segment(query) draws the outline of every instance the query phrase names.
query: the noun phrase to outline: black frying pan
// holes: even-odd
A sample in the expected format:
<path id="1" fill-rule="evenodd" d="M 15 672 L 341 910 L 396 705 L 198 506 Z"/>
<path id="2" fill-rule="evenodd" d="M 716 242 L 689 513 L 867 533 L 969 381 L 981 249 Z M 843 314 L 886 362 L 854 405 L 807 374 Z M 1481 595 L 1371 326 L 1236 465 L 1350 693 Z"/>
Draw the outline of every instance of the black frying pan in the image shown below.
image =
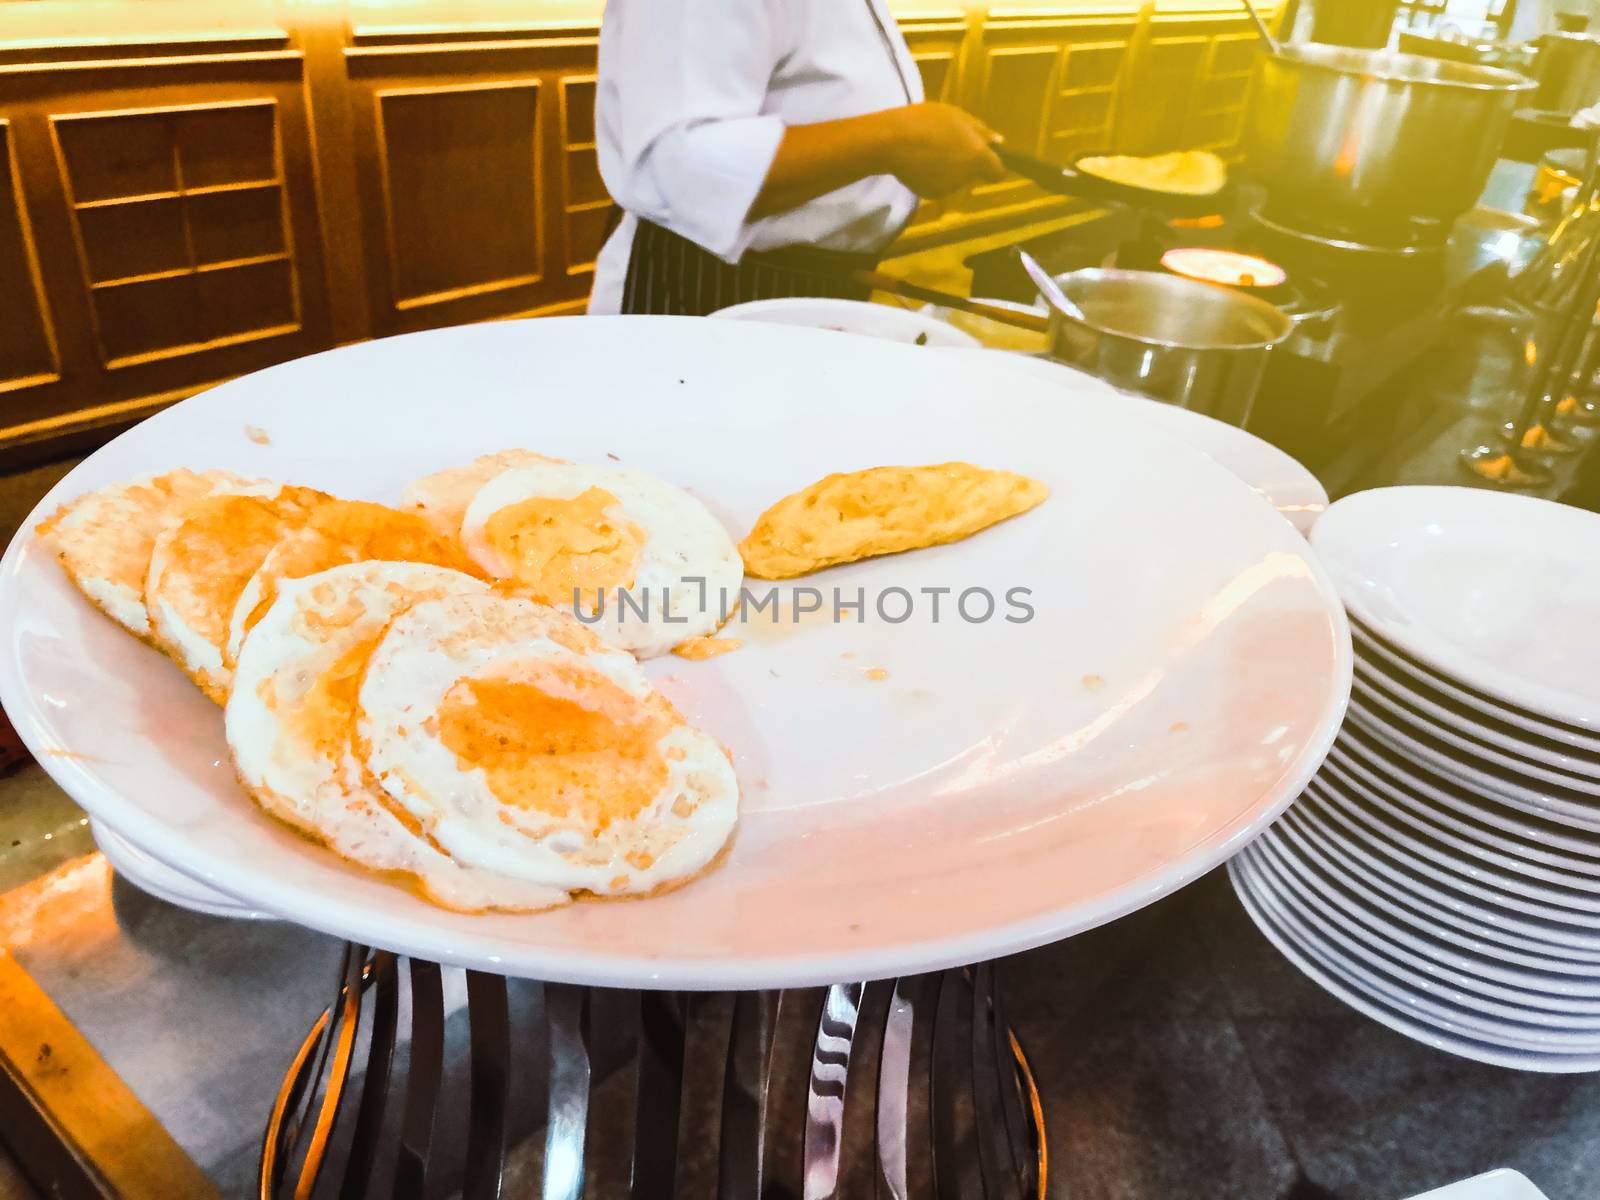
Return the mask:
<path id="1" fill-rule="evenodd" d="M 1228 205 L 1229 186 L 1215 193 L 1198 195 L 1167 192 L 1118 183 L 1077 170 L 1076 164 L 1082 156 L 1070 166 L 1063 167 L 1003 146 L 995 146 L 996 154 L 1010 170 L 1051 192 L 1108 204 L 1118 204 L 1157 213 L 1169 218 L 1195 218 L 1224 212 Z"/>

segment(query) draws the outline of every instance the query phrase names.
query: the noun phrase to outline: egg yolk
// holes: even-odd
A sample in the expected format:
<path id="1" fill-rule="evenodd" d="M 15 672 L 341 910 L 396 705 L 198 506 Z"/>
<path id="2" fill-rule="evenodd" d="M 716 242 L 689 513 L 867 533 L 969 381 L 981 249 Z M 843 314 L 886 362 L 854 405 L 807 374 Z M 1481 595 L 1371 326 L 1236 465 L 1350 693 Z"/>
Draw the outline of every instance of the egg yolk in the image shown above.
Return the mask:
<path id="1" fill-rule="evenodd" d="M 572 664 L 541 663 L 505 678 L 462 678 L 449 689 L 437 712 L 438 738 L 455 755 L 462 771 L 481 769 L 494 796 L 506 806 L 576 821 L 597 834 L 613 822 L 634 820 L 667 786 L 670 771 L 658 743 L 679 722 L 669 704 L 659 697 L 640 701 L 605 676 Z"/>
<path id="2" fill-rule="evenodd" d="M 496 511 L 485 522 L 484 537 L 508 564 L 511 577 L 526 588 L 533 599 L 549 605 L 584 604 L 590 612 L 598 611 L 604 591 L 633 587 L 646 534 L 637 525 L 607 516 L 607 510 L 619 502 L 615 495 L 601 487 L 591 487 L 573 498 L 531 497 Z"/>
<path id="3" fill-rule="evenodd" d="M 253 628 L 275 601 L 279 580 L 303 578 L 337 566 L 366 561 L 410 562 L 465 570 L 464 559 L 455 543 L 441 536 L 423 517 L 369 502 L 336 500 L 319 507 L 295 539 L 276 548 L 272 563 L 273 577 L 264 579 L 258 601 L 245 620 L 246 631 Z"/>
<path id="4" fill-rule="evenodd" d="M 295 745 L 324 760 L 338 760 L 350 746 L 360 687 L 367 663 L 381 638 L 382 629 L 369 637 L 355 640 L 326 668 L 320 672 L 310 687 L 284 718 Z M 268 707 L 277 711 L 276 695 L 272 699 L 262 696 Z"/>
<path id="5" fill-rule="evenodd" d="M 211 498 L 195 505 L 170 545 L 165 588 L 187 623 L 215 645 L 225 641 L 227 624 L 236 599 L 269 552 L 287 531 L 304 520 L 308 505 L 315 504 L 319 494 L 305 489 L 286 489 L 276 500 L 234 495 Z"/>

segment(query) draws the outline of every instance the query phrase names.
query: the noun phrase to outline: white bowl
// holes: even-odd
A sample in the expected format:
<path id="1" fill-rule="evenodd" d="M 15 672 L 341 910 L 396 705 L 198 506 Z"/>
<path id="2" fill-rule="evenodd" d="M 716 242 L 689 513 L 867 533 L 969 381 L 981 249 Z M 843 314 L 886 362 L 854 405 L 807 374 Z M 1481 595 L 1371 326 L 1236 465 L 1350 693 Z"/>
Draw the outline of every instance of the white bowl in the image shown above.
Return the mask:
<path id="1" fill-rule="evenodd" d="M 90 819 L 90 829 L 97 846 L 118 875 L 140 890 L 174 906 L 206 915 L 233 919 L 273 920 L 271 915 L 253 909 L 166 866 L 129 842 L 102 821 Z"/>
<path id="2" fill-rule="evenodd" d="M 1491 863 L 1463 853 L 1455 836 L 1441 837 L 1436 826 L 1426 825 L 1404 809 L 1385 806 L 1366 793 L 1328 775 L 1310 784 L 1307 795 L 1346 816 L 1366 824 L 1417 867 L 1427 862 L 1454 876 L 1461 877 L 1508 897 L 1519 897 L 1548 919 L 1600 926 L 1600 894 L 1578 890 L 1509 870 L 1499 858 Z"/>
<path id="3" fill-rule="evenodd" d="M 1530 1050 L 1478 1039 L 1465 1029 L 1447 1021 L 1438 1022 L 1421 1018 L 1409 1005 L 1397 1005 L 1339 970 L 1278 925 L 1267 901 L 1258 898 L 1256 880 L 1238 858 L 1229 864 L 1229 873 L 1239 899 L 1263 935 L 1300 970 L 1334 996 L 1378 1022 L 1417 1041 L 1469 1059 L 1515 1069 L 1555 1073 L 1574 1073 L 1600 1069 L 1600 1055 Z"/>
<path id="4" fill-rule="evenodd" d="M 1439 694 L 1444 702 L 1488 721 L 1521 730 L 1537 738 L 1561 743 L 1581 754 L 1600 757 L 1600 735 L 1540 717 L 1465 688 L 1459 682 L 1442 675 L 1407 657 L 1396 647 L 1386 644 L 1357 621 L 1352 621 L 1352 632 L 1359 654 L 1370 664 L 1381 668 L 1392 677 L 1404 678 Z"/>
<path id="5" fill-rule="evenodd" d="M 1357 618 L 1429 666 L 1499 700 L 1587 730 L 1600 731 L 1600 649 L 1596 597 L 1600 595 L 1600 515 L 1545 500 L 1466 487 L 1392 487 L 1357 493 L 1333 504 L 1313 532 L 1313 542 L 1337 581 L 1342 598 Z"/>
<path id="6" fill-rule="evenodd" d="M 1545 1194 L 1517 1170 L 1501 1169 L 1411 1198 L 1411 1200 L 1550 1200 Z"/>
<path id="7" fill-rule="evenodd" d="M 1317 831 L 1322 828 L 1292 809 L 1261 840 L 1269 841 L 1358 898 L 1367 910 L 1464 954 L 1500 964 L 1525 967 L 1544 976 L 1573 976 L 1580 982 L 1600 979 L 1600 954 L 1585 960 L 1555 947 L 1518 936 L 1515 931 L 1477 921 L 1468 913 L 1433 903 L 1420 894 L 1404 888 L 1341 848 L 1337 838 Z"/>
<path id="8" fill-rule="evenodd" d="M 1566 1016 L 1495 1000 L 1461 988 L 1392 957 L 1373 940 L 1358 938 L 1286 886 L 1253 846 L 1234 863 L 1250 878 L 1257 898 L 1264 902 L 1281 928 L 1292 935 L 1303 948 L 1379 997 L 1415 1013 L 1419 1018 L 1440 1023 L 1483 1039 L 1537 1052 L 1600 1053 L 1600 1026 L 1594 1017 Z"/>
<path id="9" fill-rule="evenodd" d="M 827 298 L 794 297 L 749 302 L 728 307 L 711 314 L 714 319 L 769 323 L 819 329 L 870 337 L 911 345 L 953 348 L 983 348 L 980 340 L 935 317 L 916 311 L 874 302 Z"/>
<path id="10" fill-rule="evenodd" d="M 1600 1017 L 1600 971 L 1587 976 L 1529 970 L 1492 956 L 1467 953 L 1456 943 L 1390 918 L 1342 890 L 1342 879 L 1325 877 L 1279 840 L 1264 836 L 1250 847 L 1259 865 L 1269 864 L 1279 886 L 1296 894 L 1299 903 L 1320 911 L 1343 928 L 1400 961 L 1471 990 L 1485 990 L 1489 995 L 1537 1009 Z"/>
<path id="11" fill-rule="evenodd" d="M 1491 716 L 1449 706 L 1446 697 L 1411 677 L 1385 670 L 1382 660 L 1370 659 L 1358 653 L 1356 666 L 1357 682 L 1381 690 L 1388 704 L 1381 705 L 1407 722 L 1421 723 L 1437 731 L 1441 737 L 1465 738 L 1471 748 L 1488 758 L 1516 768 L 1531 763 L 1562 774 L 1600 780 L 1600 755 L 1585 754 L 1576 748 L 1494 720 Z"/>
<path id="12" fill-rule="evenodd" d="M 985 348 L 1025 354 L 1037 354 L 1049 350 L 1051 339 L 1049 332 L 1036 332 L 976 314 L 928 303 L 919 310 L 924 314 L 947 323 L 976 338 Z M 1016 313 L 1044 317 L 1049 316 L 1042 303 L 1031 306 L 1001 299 L 974 297 L 973 299 L 995 308 Z"/>
<path id="13" fill-rule="evenodd" d="M 1453 797 L 1442 803 L 1433 798 L 1441 792 L 1417 785 L 1394 769 L 1374 774 L 1370 761 L 1364 764 L 1347 735 L 1331 753 L 1318 778 L 1334 773 L 1348 785 L 1353 784 L 1393 812 L 1401 812 L 1439 834 L 1447 831 L 1470 841 L 1469 853 L 1507 863 L 1509 867 L 1585 889 L 1600 889 L 1600 856 L 1567 853 L 1540 842 L 1528 840 L 1501 825 L 1484 821 L 1481 814 L 1486 805 L 1462 804 Z"/>
<path id="14" fill-rule="evenodd" d="M 1582 831 L 1600 832 L 1600 800 L 1592 792 L 1535 781 L 1500 768 L 1474 754 L 1443 746 L 1437 739 L 1415 732 L 1401 729 L 1364 709 L 1353 709 L 1347 720 L 1369 737 L 1420 768 L 1474 792 L 1486 794 L 1506 804 Z"/>

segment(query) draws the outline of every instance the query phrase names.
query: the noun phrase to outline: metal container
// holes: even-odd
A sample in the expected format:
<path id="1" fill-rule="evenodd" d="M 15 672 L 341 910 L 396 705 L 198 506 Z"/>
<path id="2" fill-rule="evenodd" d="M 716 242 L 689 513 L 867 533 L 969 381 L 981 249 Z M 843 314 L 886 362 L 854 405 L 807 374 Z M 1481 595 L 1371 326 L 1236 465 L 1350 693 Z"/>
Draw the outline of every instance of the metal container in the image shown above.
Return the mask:
<path id="1" fill-rule="evenodd" d="M 1058 276 L 1057 283 L 1088 319 L 1085 323 L 1053 309 L 1051 317 L 1052 356 L 1118 386 L 1243 427 L 1247 424 L 1271 349 L 1292 334 L 1295 325 L 1285 313 L 1265 301 L 1232 289 L 1188 280 L 1165 273 L 1089 268 Z"/>
<path id="2" fill-rule="evenodd" d="M 1532 102 L 1538 109 L 1569 115 L 1600 101 L 1600 38 L 1584 33 L 1550 33 L 1543 36 L 1533 70 L 1539 88 Z"/>
<path id="3" fill-rule="evenodd" d="M 1267 187 L 1273 212 L 1281 219 L 1291 215 L 1303 227 L 1359 230 L 1391 227 L 1418 220 L 1447 225 L 1474 205 L 1488 179 L 1518 99 L 1535 87 L 1532 81 L 1505 70 L 1398 53 L 1296 44 L 1263 59 L 1247 130 L 1248 170 Z"/>

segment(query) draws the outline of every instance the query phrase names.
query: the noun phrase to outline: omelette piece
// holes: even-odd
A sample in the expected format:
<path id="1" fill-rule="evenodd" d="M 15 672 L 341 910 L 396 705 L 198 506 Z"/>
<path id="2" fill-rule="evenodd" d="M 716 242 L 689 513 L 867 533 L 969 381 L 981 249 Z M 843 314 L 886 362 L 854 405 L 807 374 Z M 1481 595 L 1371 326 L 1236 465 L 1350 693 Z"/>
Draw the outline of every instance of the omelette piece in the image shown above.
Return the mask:
<path id="1" fill-rule="evenodd" d="M 503 472 L 481 489 L 470 505 L 461 527 L 462 546 L 479 568 L 540 602 L 574 613 L 611 643 L 645 658 L 664 653 L 683 642 L 715 631 L 738 601 L 744 570 L 731 536 L 719 520 L 695 497 L 644 472 L 616 466 L 548 464 Z"/>
<path id="2" fill-rule="evenodd" d="M 281 581 L 308 576 L 338 565 L 371 560 L 421 563 L 458 569 L 470 568 L 454 536 L 443 535 L 421 515 L 363 501 L 335 500 L 318 507 L 301 527 L 288 534 L 270 551 L 240 593 L 230 617 L 223 661 L 230 664 L 237 659 L 247 633 L 272 604 Z"/>
<path id="3" fill-rule="evenodd" d="M 1220 192 L 1227 183 L 1227 164 L 1211 151 L 1189 150 L 1148 157 L 1122 156 L 1087 157 L 1079 160 L 1075 167 L 1081 172 L 1124 185 L 1160 192 L 1199 196 L 1211 195 Z"/>
<path id="4" fill-rule="evenodd" d="M 457 862 L 551 887 L 609 897 L 638 896 L 689 880 L 715 862 L 737 824 L 738 786 L 730 761 L 714 738 L 688 725 L 665 698 L 654 691 L 634 657 L 606 644 L 568 614 L 530 600 L 493 593 L 464 593 L 417 603 L 395 619 L 370 657 L 358 694 L 357 751 L 392 799 Z"/>
<path id="5" fill-rule="evenodd" d="M 479 490 L 496 476 L 510 469 L 565 461 L 522 449 L 511 449 L 483 455 L 468 464 L 443 470 L 413 481 L 402 491 L 401 508 L 424 515 L 442 534 L 453 538 L 459 536 L 463 519 L 472 500 Z"/>
<path id="6" fill-rule="evenodd" d="M 908 551 L 961 540 L 999 522 L 1033 509 L 1049 496 L 1045 484 L 1011 472 L 987 470 L 962 462 L 918 467 L 885 467 L 829 476 L 767 509 L 739 548 L 747 573 L 759 579 L 785 579 L 865 558 Z"/>
<path id="7" fill-rule="evenodd" d="M 459 865 L 422 834 L 415 823 L 397 812 L 364 769 L 353 748 L 357 690 L 368 656 L 395 615 L 416 602 L 485 590 L 485 584 L 445 567 L 389 562 L 361 562 L 285 582 L 245 646 L 235 670 L 237 684 L 226 705 L 225 730 L 240 781 L 266 812 L 360 867 L 395 875 L 433 902 L 458 911 L 534 911 L 567 902 L 566 891 Z"/>
<path id="8" fill-rule="evenodd" d="M 91 492 L 71 501 L 38 526 L 37 532 L 58 559 L 72 581 L 98 608 L 138 637 L 151 641 L 154 632 L 144 599 L 145 582 L 157 537 L 180 521 L 189 504 L 219 493 L 266 493 L 278 490 L 275 484 L 248 480 L 227 472 L 178 470 Z"/>
<path id="9" fill-rule="evenodd" d="M 160 535 L 153 546 L 144 598 L 157 641 L 215 703 L 225 702 L 232 672 L 224 657 L 229 623 L 240 593 L 276 544 L 289 532 L 302 525 L 316 508 L 333 497 L 309 488 L 285 487 L 272 496 L 225 494 L 207 497 L 187 507 L 183 519 Z"/>

